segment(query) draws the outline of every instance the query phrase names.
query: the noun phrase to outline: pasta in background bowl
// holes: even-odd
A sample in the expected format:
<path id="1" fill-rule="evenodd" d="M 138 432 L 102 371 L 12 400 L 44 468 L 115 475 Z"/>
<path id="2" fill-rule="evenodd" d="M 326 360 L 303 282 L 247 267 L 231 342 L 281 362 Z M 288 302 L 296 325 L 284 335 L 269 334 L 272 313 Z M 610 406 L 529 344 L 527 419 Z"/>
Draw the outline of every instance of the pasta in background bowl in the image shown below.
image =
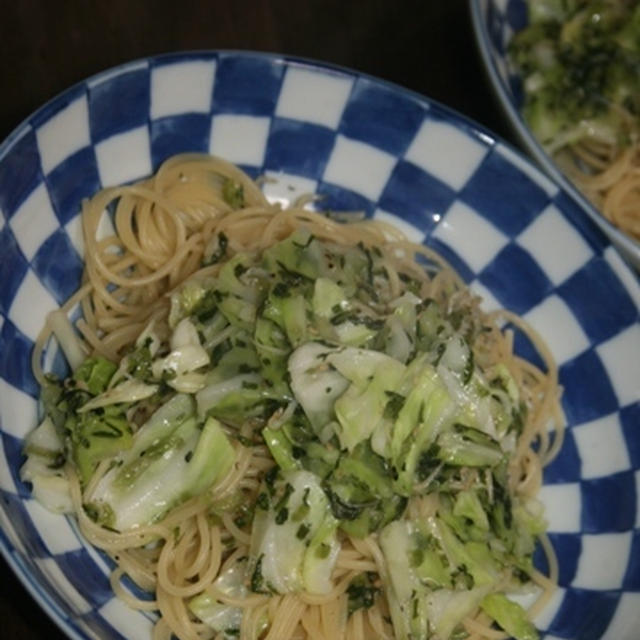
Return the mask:
<path id="1" fill-rule="evenodd" d="M 33 595 L 65 632 L 72 638 L 151 638 L 152 614 L 133 610 L 115 597 L 108 580 L 113 563 L 84 540 L 74 519 L 50 514 L 32 497 L 31 486 L 20 479 L 24 439 L 39 421 L 39 389 L 31 368 L 31 351 L 47 314 L 62 305 L 80 285 L 84 247 L 79 214 L 81 202 L 101 189 L 147 178 L 171 155 L 187 152 L 212 153 L 238 165 L 257 179 L 269 202 L 290 205 L 303 195 L 318 194 L 317 208 L 332 211 L 363 211 L 367 217 L 396 225 L 412 240 L 440 253 L 482 299 L 486 311 L 504 307 L 523 317 L 546 341 L 557 364 L 568 428 L 562 450 L 546 471 L 540 496 L 546 507 L 550 540 L 559 558 L 559 587 L 534 622 L 549 638 L 632 638 L 639 587 L 636 491 L 638 436 L 633 430 L 638 420 L 639 291 L 635 277 L 602 235 L 568 196 L 507 145 L 477 125 L 427 99 L 354 72 L 299 60 L 247 53 L 204 52 L 152 58 L 123 66 L 90 79 L 51 101 L 14 132 L 0 149 L 0 191 L 2 266 L 0 354 L 1 471 L 0 542 L 5 557 Z M 539 364 L 533 344 L 516 332 L 515 352 Z M 61 355 L 51 347 L 44 354 L 45 369 L 61 370 Z M 137 597 L 148 597 L 125 579 L 122 586 Z"/>
<path id="2" fill-rule="evenodd" d="M 617 164 L 610 161 L 605 165 L 597 155 L 617 145 L 602 143 L 602 137 L 611 138 L 608 123 L 584 121 L 584 132 L 590 126 L 595 143 L 575 147 L 579 154 L 585 151 L 578 163 L 572 154 L 557 155 L 548 150 L 555 146 L 556 152 L 570 147 L 562 140 L 563 135 L 568 138 L 570 126 L 558 130 L 550 140 L 541 141 L 533 132 L 522 112 L 527 85 L 532 87 L 531 95 L 541 92 L 540 77 L 531 79 L 528 85 L 518 72 L 513 53 L 509 51 L 509 46 L 515 34 L 524 30 L 529 24 L 526 0 L 471 0 L 470 5 L 476 40 L 490 80 L 511 125 L 521 144 L 540 166 L 560 184 L 577 201 L 608 236 L 636 269 L 640 268 L 640 243 L 633 233 L 615 225 L 600 210 L 604 210 L 602 201 L 603 184 L 611 194 L 607 207 L 613 206 L 613 201 L 618 200 L 616 215 L 627 216 L 629 230 L 637 225 L 638 215 L 623 211 L 625 205 L 619 196 L 624 193 L 625 198 L 634 193 L 634 188 L 629 193 L 619 177 L 620 188 L 614 190 L 608 186 L 617 175 L 625 175 L 623 167 L 627 165 L 635 167 L 635 144 L 627 149 L 623 148 L 616 153 Z M 585 94 L 595 103 L 604 99 L 597 92 L 597 71 L 590 76 L 578 67 L 574 75 L 578 78 L 572 91 L 568 80 L 566 91 L 572 98 L 583 85 L 587 87 Z M 560 24 L 571 6 L 575 16 L 581 8 L 577 3 L 557 6 L 558 20 L 553 19 L 554 3 L 541 3 L 538 12 L 543 19 Z M 590 180 L 586 177 L 591 171 L 583 172 L 576 167 L 589 166 L 596 157 L 601 171 L 604 166 L 611 167 L 610 175 Z M 594 55 L 593 69 L 607 69 L 609 51 L 598 58 L 590 51 L 586 55 Z M 554 56 L 553 51 L 542 52 L 535 43 L 538 39 L 532 37 L 529 52 L 537 51 L 550 64 L 549 56 Z M 637 27 L 637 21 L 629 17 L 624 23 L 630 36 Z M 627 15 L 632 16 L 635 9 L 632 3 L 627 3 L 623 1 L 616 4 L 626 7 Z M 536 122 L 553 119 L 539 112 L 530 116 L 537 118 Z M 542 124 L 548 129 L 558 124 L 561 119 L 559 115 L 557 121 Z M 580 33 L 579 21 L 583 18 L 579 16 L 574 20 L 576 33 Z M 576 38 L 575 51 L 580 51 L 581 41 Z M 637 169 L 631 169 L 626 175 L 633 177 Z M 610 3 L 613 8 L 610 13 L 615 13 L 616 2 Z M 620 76 L 620 84 L 626 86 L 624 79 Z M 572 123 L 581 118 L 574 115 Z M 582 135 L 582 139 L 588 141 L 589 136 Z M 591 188 L 591 200 L 586 194 Z M 616 37 L 623 38 L 622 30 Z M 563 74 L 568 78 L 570 69 Z M 618 73 L 619 68 L 608 74 Z M 537 63 L 533 62 L 531 66 L 535 69 Z M 625 133 L 618 130 L 619 137 Z M 582 8 L 588 9 L 588 2 Z M 580 127 L 574 127 L 575 134 Z M 531 58 L 538 53 L 531 53 Z"/>

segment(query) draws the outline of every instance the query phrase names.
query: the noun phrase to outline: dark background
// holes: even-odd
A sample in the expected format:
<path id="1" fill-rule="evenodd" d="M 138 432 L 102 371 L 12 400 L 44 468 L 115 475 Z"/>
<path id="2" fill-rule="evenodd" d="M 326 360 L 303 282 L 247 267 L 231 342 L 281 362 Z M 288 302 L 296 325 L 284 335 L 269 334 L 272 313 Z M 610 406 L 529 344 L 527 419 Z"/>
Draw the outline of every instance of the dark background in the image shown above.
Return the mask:
<path id="1" fill-rule="evenodd" d="M 0 0 L 0 141 L 44 102 L 78 81 L 120 63 L 158 53 L 194 49 L 244 49 L 296 55 L 330 62 L 383 78 L 430 97 L 460 111 L 508 140 L 515 142 L 487 80 L 475 45 L 467 0 L 232 0 L 228 3 L 214 0 L 158 0 L 151 2 L 132 0 Z M 18 640 L 63 640 L 64 636 L 37 606 L 5 564 L 0 560 L 0 636 Z"/>
<path id="2" fill-rule="evenodd" d="M 303 56 L 342 65 L 392 81 L 451 106 L 508 138 L 508 132 L 489 87 L 476 49 L 466 0 L 234 0 L 225 3 L 218 0 L 157 0 L 153 2 L 130 0 L 53 0 L 0 0 L 0 140 L 41 104 L 78 81 L 120 63 L 153 54 L 190 49 L 245 49 Z"/>

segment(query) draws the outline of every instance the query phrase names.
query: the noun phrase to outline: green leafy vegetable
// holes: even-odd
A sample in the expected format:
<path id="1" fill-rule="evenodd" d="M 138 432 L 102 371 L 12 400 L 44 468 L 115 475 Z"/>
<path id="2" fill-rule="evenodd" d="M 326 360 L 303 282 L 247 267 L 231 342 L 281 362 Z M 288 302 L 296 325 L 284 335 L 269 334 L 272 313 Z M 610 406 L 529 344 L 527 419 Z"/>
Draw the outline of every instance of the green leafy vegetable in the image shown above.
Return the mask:
<path id="1" fill-rule="evenodd" d="M 228 178 L 223 182 L 222 193 L 223 197 L 226 203 L 230 205 L 234 209 L 239 209 L 245 206 L 244 191 L 243 185 Z"/>
<path id="2" fill-rule="evenodd" d="M 471 304 L 462 300 L 443 304 L 420 297 L 422 284 L 407 272 L 392 273 L 388 256 L 364 243 L 347 247 L 300 230 L 265 250 L 234 253 L 234 246 L 221 232 L 206 247 L 204 262 L 216 266 L 172 291 L 167 317 L 152 320 L 120 364 L 92 355 L 64 382 L 48 376 L 41 392 L 47 418 L 26 442 L 23 474 L 44 503 L 59 511 L 72 509 L 63 465 L 72 465 L 90 492 L 85 509 L 100 525 L 127 532 L 160 520 L 170 509 L 194 496 L 205 496 L 236 462 L 236 446 L 255 450 L 259 460 L 267 448 L 276 466 L 258 476 L 259 491 L 242 487 L 209 506 L 212 520 L 230 516 L 250 537 L 249 554 L 228 565 L 211 586 L 188 600 L 189 611 L 221 638 L 238 637 L 243 609 L 229 605 L 221 595 L 242 599 L 250 594 L 327 593 L 334 587 L 332 575 L 343 540 L 378 536 L 385 566 L 379 574 L 361 573 L 347 586 L 348 614 L 372 606 L 381 595 L 387 600 L 396 639 L 463 637 L 462 620 L 482 607 L 503 629 L 522 640 L 532 640 L 530 623 L 496 591 L 518 585 L 531 571 L 535 539 L 546 528 L 540 503 L 511 492 L 509 457 L 523 428 L 528 409 L 506 365 L 484 366 L 482 349 L 474 350 L 474 339 L 482 329 Z M 244 206 L 243 186 L 229 179 L 222 194 L 230 207 Z M 89 483 L 99 464 L 103 475 Z M 266 613 L 260 633 L 270 625 Z"/>
<path id="3" fill-rule="evenodd" d="M 112 469 L 101 478 L 92 496 L 92 505 L 96 512 L 106 514 L 103 523 L 122 532 L 158 520 L 167 510 L 189 498 L 201 494 L 228 471 L 235 458 L 234 450 L 218 421 L 213 418 L 208 418 L 201 429 L 192 413 L 186 416 L 179 410 L 172 419 L 167 419 L 172 412 L 165 410 L 163 416 L 152 417 L 149 432 L 143 426 L 135 437 L 131 450 L 121 455 Z"/>
<path id="4" fill-rule="evenodd" d="M 350 615 L 357 610 L 363 608 L 368 609 L 374 605 L 375 599 L 380 590 L 378 587 L 374 586 L 372 577 L 368 573 L 363 573 L 353 579 L 347 588 L 348 600 L 348 614 Z"/>
<path id="5" fill-rule="evenodd" d="M 87 390 L 93 395 L 97 395 L 105 391 L 113 375 L 117 369 L 117 365 L 100 356 L 97 356 L 87 359 L 73 372 L 73 379 L 78 382 L 86 384 Z"/>
<path id="6" fill-rule="evenodd" d="M 503 629 L 517 640 L 537 640 L 539 636 L 534 626 L 526 616 L 524 609 L 518 604 L 510 600 L 503 593 L 491 593 L 484 597 L 481 602 L 481 606 L 484 611 L 499 624 L 502 629 Z"/>

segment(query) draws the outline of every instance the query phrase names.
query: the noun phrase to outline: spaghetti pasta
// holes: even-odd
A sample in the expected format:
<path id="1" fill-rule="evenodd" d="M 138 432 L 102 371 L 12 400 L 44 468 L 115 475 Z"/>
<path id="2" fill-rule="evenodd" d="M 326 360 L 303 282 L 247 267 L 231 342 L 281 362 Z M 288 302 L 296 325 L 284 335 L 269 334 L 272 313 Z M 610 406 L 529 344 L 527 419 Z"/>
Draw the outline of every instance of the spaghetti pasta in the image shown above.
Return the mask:
<path id="1" fill-rule="evenodd" d="M 640 143 L 634 143 L 631 147 L 621 149 L 616 145 L 610 145 L 605 149 L 596 141 L 591 143 L 586 141 L 578 145 L 572 146 L 556 154 L 556 159 L 568 176 L 598 208 L 610 222 L 636 240 L 640 240 Z"/>
<path id="2" fill-rule="evenodd" d="M 326 590 L 262 588 L 256 572 L 256 530 L 262 495 L 272 502 L 264 518 L 294 519 L 295 475 L 311 472 L 279 470 L 292 484 L 273 479 L 273 471 L 284 465 L 262 430 L 280 436 L 300 415 L 304 399 L 290 395 L 265 414 L 253 413 L 241 420 L 218 413 L 230 463 L 220 477 L 157 515 L 128 528 L 114 526 L 114 506 L 97 508 L 113 473 L 129 468 L 128 483 L 143 475 L 122 456 L 128 450 L 143 458 L 159 440 L 138 451 L 136 442 L 158 405 L 157 399 L 203 393 L 201 368 L 160 373 L 151 384 L 153 364 L 147 363 L 145 383 L 134 380 L 133 357 L 175 338 L 175 326 L 190 283 L 221 283 L 231 263 L 238 293 L 229 323 L 220 312 L 222 299 L 212 294 L 216 305 L 199 316 L 203 323 L 194 340 L 219 362 L 234 335 L 239 349 L 238 328 L 243 326 L 243 303 L 266 306 L 264 286 L 276 287 L 260 259 L 281 243 L 306 237 L 304 251 L 317 242 L 317 259 L 340 262 L 344 274 L 357 263 L 380 291 L 329 305 L 324 311 L 326 333 L 342 329 L 361 344 L 348 353 L 367 358 L 383 328 L 372 313 L 390 305 L 394 319 L 428 313 L 441 330 L 470 341 L 465 363 L 476 363 L 464 374 L 493 393 L 486 400 L 501 417 L 485 418 L 494 430 L 492 437 L 471 426 L 476 417 L 441 418 L 452 427 L 450 437 L 474 444 L 494 461 L 487 467 L 468 461 L 463 465 L 425 446 L 420 458 L 426 471 L 398 498 L 399 488 L 376 504 L 382 513 L 391 499 L 401 506 L 386 521 L 431 523 L 432 530 L 459 517 L 451 499 L 481 495 L 487 512 L 532 500 L 541 485 L 541 469 L 561 447 L 563 423 L 557 373 L 551 354 L 531 328 L 510 312 L 483 313 L 460 279 L 431 249 L 410 243 L 393 226 L 368 219 L 344 223 L 300 205 L 285 209 L 267 202 L 258 185 L 235 166 L 207 155 L 180 155 L 167 160 L 151 178 L 135 185 L 102 190 L 83 205 L 86 272 L 81 289 L 62 307 L 65 315 L 80 307 L 82 319 L 76 323 L 80 348 L 87 358 L 114 363 L 108 389 L 92 396 L 104 400 L 97 415 L 102 419 L 110 406 L 123 407 L 135 442 L 92 465 L 87 478 L 79 453 L 68 451 L 63 476 L 69 480 L 72 510 L 87 541 L 109 553 L 118 565 L 111 582 L 114 592 L 133 608 L 159 611 L 153 639 L 199 640 L 238 637 L 248 640 L 358 640 L 402 637 L 398 611 L 409 617 L 397 584 L 397 571 L 384 546 L 380 522 L 357 532 L 351 529 L 361 516 L 342 521 L 335 515 L 354 507 L 326 475 L 324 488 L 333 501 L 324 522 L 334 522 L 314 561 L 330 563 Z M 483 594 L 523 583 L 538 586 L 537 611 L 548 599 L 558 575 L 552 548 L 548 541 L 542 543 L 549 560 L 549 576 L 543 576 L 529 564 L 532 550 L 502 555 L 490 587 L 478 587 Z M 453 595 L 482 582 L 458 566 L 454 550 L 432 555 L 443 569 L 442 586 Z M 459 620 L 472 638 L 504 638 L 493 619 L 482 613 L 479 596 Z M 52 338 L 66 339 L 58 324 L 44 327 L 33 355 L 34 372 L 46 390 L 52 379 L 42 370 L 43 354 Z M 294 332 L 286 320 L 279 331 L 283 340 L 260 343 L 256 334 L 249 338 L 263 349 L 261 365 L 268 368 L 278 358 L 293 357 L 282 332 Z M 526 331 L 545 363 L 544 372 L 513 353 L 513 331 Z M 410 367 L 411 341 L 394 332 L 396 319 L 385 324 L 386 348 L 404 354 L 403 372 Z M 136 394 L 151 393 L 138 401 L 110 404 L 101 393 L 114 393 L 124 378 L 137 384 Z M 280 292 L 315 283 L 280 261 Z M 153 600 L 141 600 L 128 592 L 121 580 L 124 575 L 155 595 Z M 62 393 L 86 393 L 95 380 L 76 375 Z M 236 368 L 247 392 L 255 390 L 256 373 L 240 363 Z M 308 484 L 298 510 L 308 514 L 314 484 Z M 336 437 L 325 434 L 308 440 L 330 450 Z M 404 471 L 399 468 L 384 479 L 384 487 L 396 487 Z M 425 357 L 422 372 L 434 376 L 438 363 Z M 433 347 L 437 360 L 455 358 L 445 347 Z M 472 531 L 475 549 L 490 529 Z M 318 277 L 334 295 L 346 276 L 332 284 Z M 386 404 L 403 394 L 389 390 L 382 393 Z M 293 468 L 309 453 L 294 449 Z M 432 618 L 427 627 L 434 638 L 441 632 Z M 198 447 L 187 452 L 185 466 L 198 456 Z M 302 539 L 309 527 L 301 520 L 296 536 Z M 362 467 L 377 456 L 370 452 L 357 463 Z M 414 556 L 432 553 L 430 546 L 414 549 Z M 320 469 L 321 458 L 310 458 L 308 468 Z M 495 465 L 507 455 L 508 463 L 499 474 Z M 367 505 L 358 513 L 379 517 Z M 111 220 L 114 233 L 101 233 Z M 161 451 L 170 456 L 175 440 Z M 413 537 L 428 539 L 428 528 Z M 261 290 L 261 302 L 252 300 L 256 290 Z M 452 377 L 449 390 L 461 388 Z M 206 292 L 193 293 L 201 303 Z M 245 285 L 253 278 L 258 289 Z M 233 395 L 230 387 L 221 397 Z"/>

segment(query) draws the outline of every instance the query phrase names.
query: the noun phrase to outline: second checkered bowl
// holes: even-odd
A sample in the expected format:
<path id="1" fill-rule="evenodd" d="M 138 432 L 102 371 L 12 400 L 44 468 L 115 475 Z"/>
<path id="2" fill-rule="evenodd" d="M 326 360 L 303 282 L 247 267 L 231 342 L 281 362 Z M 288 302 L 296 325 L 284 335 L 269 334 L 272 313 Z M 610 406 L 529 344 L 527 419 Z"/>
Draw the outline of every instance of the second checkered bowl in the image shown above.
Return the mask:
<path id="1" fill-rule="evenodd" d="M 210 152 L 242 166 L 251 174 L 271 177 L 262 184 L 269 198 L 285 203 L 303 193 L 321 194 L 323 209 L 362 209 L 367 215 L 395 221 L 411 238 L 438 249 L 482 298 L 487 309 L 503 306 L 523 316 L 547 341 L 558 363 L 569 429 L 561 454 L 545 472 L 542 498 L 547 508 L 550 536 L 560 561 L 559 589 L 536 621 L 548 638 L 633 640 L 640 601 L 640 430 L 640 330 L 638 322 L 640 291 L 636 278 L 604 236 L 565 193 L 504 142 L 472 122 L 423 97 L 354 72 L 293 59 L 249 53 L 208 52 L 157 57 L 129 64 L 87 80 L 54 99 L 22 124 L 0 148 L 0 549 L 33 596 L 71 638 L 150 639 L 151 616 L 131 610 L 113 596 L 108 580 L 110 560 L 84 542 L 73 519 L 52 515 L 35 502 L 19 477 L 24 437 L 39 421 L 38 388 L 30 369 L 31 348 L 47 312 L 58 307 L 80 284 L 83 250 L 78 213 L 81 200 L 104 186 L 128 182 L 151 174 L 166 157 L 184 151 Z M 516 334 L 516 350 L 526 357 L 537 358 L 530 344 Z"/>
<path id="2" fill-rule="evenodd" d="M 480 53 L 490 80 L 503 110 L 522 146 L 546 173 L 554 178 L 580 205 L 584 210 L 601 228 L 635 268 L 640 270 L 640 242 L 613 225 L 586 197 L 568 178 L 536 138 L 521 114 L 521 109 L 523 100 L 521 79 L 510 62 L 507 53 L 508 43 L 516 32 L 526 27 L 528 20 L 527 13 L 527 0 L 470 0 L 473 27 Z"/>

